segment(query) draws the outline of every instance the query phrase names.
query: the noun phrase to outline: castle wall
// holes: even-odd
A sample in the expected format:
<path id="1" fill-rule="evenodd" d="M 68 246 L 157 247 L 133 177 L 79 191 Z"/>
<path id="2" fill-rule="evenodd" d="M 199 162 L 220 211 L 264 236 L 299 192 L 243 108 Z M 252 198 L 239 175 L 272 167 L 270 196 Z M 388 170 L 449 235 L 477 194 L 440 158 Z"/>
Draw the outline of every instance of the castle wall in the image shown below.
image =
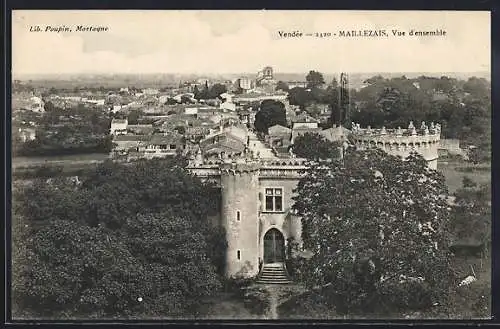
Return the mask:
<path id="1" fill-rule="evenodd" d="M 400 156 L 404 159 L 409 156 L 411 152 L 416 152 L 423 156 L 428 162 L 430 168 L 437 169 L 438 150 L 440 143 L 440 134 L 416 135 L 403 135 L 389 134 L 385 135 L 379 134 L 370 134 L 364 131 L 362 133 L 354 134 L 353 138 L 357 147 L 360 149 L 380 148 L 389 154 L 393 155 Z"/>
<path id="2" fill-rule="evenodd" d="M 223 164 L 221 167 L 221 177 L 220 179 L 222 192 L 221 215 L 221 223 L 225 227 L 228 246 L 226 256 L 226 275 L 229 277 L 252 277 L 257 275 L 259 271 L 259 231 L 258 208 L 258 171 L 250 165 L 241 165 L 235 166 L 231 164 Z"/>
<path id="3" fill-rule="evenodd" d="M 259 219 L 260 224 L 259 243 L 259 257 L 263 259 L 264 252 L 263 245 L 263 240 L 264 236 L 269 229 L 274 228 L 278 229 L 284 236 L 285 240 L 292 237 L 298 242 L 300 243 L 301 239 L 301 223 L 300 218 L 291 214 L 290 211 L 294 202 L 292 198 L 294 195 L 293 190 L 297 187 L 298 179 L 265 178 L 261 178 L 260 181 L 259 191 L 260 207 L 261 209 Z M 266 212 L 265 207 L 265 188 L 283 188 L 283 212 Z"/>
<path id="4" fill-rule="evenodd" d="M 215 181 L 220 184 L 222 195 L 220 217 L 215 216 L 211 218 L 215 223 L 219 220 L 226 230 L 226 235 L 228 246 L 226 257 L 226 276 L 231 277 L 253 277 L 259 274 L 259 260 L 264 258 L 264 236 L 271 228 L 275 228 L 281 232 L 286 240 L 292 237 L 301 245 L 301 235 L 302 225 L 300 217 L 294 215 L 291 209 L 293 202 L 294 191 L 301 176 L 299 169 L 306 169 L 304 159 L 293 158 L 289 159 L 248 159 L 226 159 L 213 161 L 209 160 L 197 159 L 190 168 L 199 178 Z M 368 149 L 378 147 L 390 154 L 405 158 L 412 152 L 416 152 L 422 155 L 428 162 L 430 168 L 437 169 L 438 150 L 440 145 L 440 136 L 439 129 L 433 130 L 429 133 L 427 129 L 421 135 L 409 130 L 403 133 L 399 130 L 390 132 L 383 129 L 374 132 L 370 129 L 364 130 L 356 129 L 352 135 L 354 142 L 359 149 Z M 267 211 L 265 206 L 266 202 L 266 188 L 281 189 L 282 207 L 280 211 Z"/>

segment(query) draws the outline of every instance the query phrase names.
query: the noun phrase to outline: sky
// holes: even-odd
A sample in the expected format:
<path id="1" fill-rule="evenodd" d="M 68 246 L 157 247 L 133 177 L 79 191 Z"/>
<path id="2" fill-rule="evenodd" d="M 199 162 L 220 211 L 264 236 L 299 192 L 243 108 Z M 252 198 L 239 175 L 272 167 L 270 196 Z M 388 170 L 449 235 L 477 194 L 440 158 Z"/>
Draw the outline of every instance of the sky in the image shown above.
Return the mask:
<path id="1" fill-rule="evenodd" d="M 162 73 L 199 74 L 256 72 L 269 64 L 276 71 L 287 73 L 307 72 L 312 69 L 327 73 L 343 71 L 352 72 L 467 72 L 490 71 L 490 12 L 414 11 L 277 11 L 273 10 L 245 11 L 183 11 L 165 10 L 161 11 L 111 10 L 90 11 L 42 10 L 14 10 L 12 16 L 12 75 L 31 74 L 96 74 L 119 73 L 135 74 Z M 373 37 L 339 38 L 339 30 L 374 30 L 385 29 L 390 37 Z M 278 31 L 307 33 L 324 32 L 337 33 L 337 37 L 321 38 L 310 37 L 280 38 Z M 411 29 L 422 31 L 446 30 L 446 36 L 417 37 L 407 35 Z M 43 31 L 46 26 L 68 26 L 73 32 L 30 32 L 30 28 L 39 25 Z M 109 27 L 107 32 L 76 32 L 76 25 Z M 407 31 L 405 36 L 393 37 L 391 30 Z"/>

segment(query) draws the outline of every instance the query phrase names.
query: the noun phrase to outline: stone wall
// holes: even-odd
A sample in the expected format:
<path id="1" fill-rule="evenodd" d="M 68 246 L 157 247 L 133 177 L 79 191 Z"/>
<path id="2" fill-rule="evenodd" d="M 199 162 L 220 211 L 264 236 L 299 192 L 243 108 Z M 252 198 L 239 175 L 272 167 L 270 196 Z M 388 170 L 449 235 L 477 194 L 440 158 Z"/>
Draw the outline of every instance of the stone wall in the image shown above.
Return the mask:
<path id="1" fill-rule="evenodd" d="M 358 129 L 353 130 L 352 137 L 357 148 L 363 150 L 377 147 L 382 149 L 389 154 L 393 155 L 400 156 L 404 159 L 409 156 L 411 152 L 416 152 L 423 156 L 428 162 L 430 168 L 435 169 L 437 168 L 438 151 L 440 143 L 440 129 L 424 129 L 418 130 L 414 129 L 402 130 L 401 129 L 387 130 L 383 128 L 375 130 L 370 128 L 366 129 Z"/>
<path id="2" fill-rule="evenodd" d="M 439 147 L 439 151 L 453 155 L 458 155 L 465 156 L 466 152 L 461 148 L 460 147 L 460 141 L 457 139 L 441 139 L 440 142 Z"/>
<path id="3" fill-rule="evenodd" d="M 259 239 L 260 243 L 259 252 L 259 257 L 263 258 L 264 253 L 263 244 L 264 235 L 272 228 L 276 228 L 283 234 L 285 241 L 289 238 L 293 237 L 299 244 L 301 240 L 301 222 L 300 218 L 292 214 L 291 209 L 294 202 L 291 198 L 295 195 L 292 191 L 297 187 L 298 179 L 280 178 L 271 178 L 261 177 L 259 187 L 261 208 L 259 218 L 260 230 Z M 283 188 L 283 212 L 265 212 L 265 188 Z"/>
<path id="4" fill-rule="evenodd" d="M 226 230 L 226 236 L 228 244 L 226 259 L 226 275 L 229 277 L 249 277 L 256 276 L 259 271 L 259 240 L 258 201 L 258 167 L 253 165 L 239 164 L 221 164 L 220 179 L 220 183 L 222 192 L 221 215 L 221 221 Z"/>

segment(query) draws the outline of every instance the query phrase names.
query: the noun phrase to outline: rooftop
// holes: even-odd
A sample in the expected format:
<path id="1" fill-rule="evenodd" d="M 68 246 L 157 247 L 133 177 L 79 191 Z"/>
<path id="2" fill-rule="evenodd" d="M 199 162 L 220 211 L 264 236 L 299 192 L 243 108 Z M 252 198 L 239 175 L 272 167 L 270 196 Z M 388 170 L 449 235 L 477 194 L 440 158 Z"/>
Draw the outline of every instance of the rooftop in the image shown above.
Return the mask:
<path id="1" fill-rule="evenodd" d="M 113 141 L 119 142 L 121 141 L 125 142 L 128 141 L 132 142 L 133 141 L 142 142 L 146 142 L 151 140 L 152 136 L 148 135 L 118 135 L 114 137 Z"/>

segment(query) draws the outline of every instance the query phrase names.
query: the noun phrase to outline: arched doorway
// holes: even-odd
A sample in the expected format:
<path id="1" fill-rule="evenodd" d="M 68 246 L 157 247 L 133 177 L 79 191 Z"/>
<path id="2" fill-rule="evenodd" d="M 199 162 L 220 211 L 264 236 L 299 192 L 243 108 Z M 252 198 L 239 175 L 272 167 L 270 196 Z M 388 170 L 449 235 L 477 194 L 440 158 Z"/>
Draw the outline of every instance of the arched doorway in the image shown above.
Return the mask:
<path id="1" fill-rule="evenodd" d="M 283 234 L 278 230 L 272 227 L 264 236 L 264 263 L 273 263 L 284 262 L 285 254 L 285 240 Z"/>

